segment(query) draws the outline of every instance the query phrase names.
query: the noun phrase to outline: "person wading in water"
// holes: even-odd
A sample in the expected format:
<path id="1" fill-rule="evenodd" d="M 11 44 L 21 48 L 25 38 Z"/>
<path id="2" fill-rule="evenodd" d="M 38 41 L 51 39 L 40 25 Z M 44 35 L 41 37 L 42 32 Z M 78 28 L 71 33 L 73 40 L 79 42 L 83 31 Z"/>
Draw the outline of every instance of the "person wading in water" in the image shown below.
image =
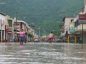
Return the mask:
<path id="1" fill-rule="evenodd" d="M 48 36 L 48 42 L 53 42 L 54 40 L 54 34 L 51 32 Z"/>
<path id="2" fill-rule="evenodd" d="M 18 35 L 19 39 L 20 45 L 24 45 L 22 44 L 24 43 L 26 39 L 25 40 L 26 33 L 22 28 L 20 32 L 18 32 L 19 37 Z"/>

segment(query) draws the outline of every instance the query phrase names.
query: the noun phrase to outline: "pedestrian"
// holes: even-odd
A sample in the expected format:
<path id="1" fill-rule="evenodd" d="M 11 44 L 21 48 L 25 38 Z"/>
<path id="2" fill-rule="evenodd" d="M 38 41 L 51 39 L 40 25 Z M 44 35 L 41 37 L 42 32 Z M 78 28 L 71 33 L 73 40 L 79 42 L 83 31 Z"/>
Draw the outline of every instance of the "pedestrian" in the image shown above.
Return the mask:
<path id="1" fill-rule="evenodd" d="M 51 32 L 48 36 L 48 40 L 49 42 L 53 42 L 54 38 L 54 34 Z"/>
<path id="2" fill-rule="evenodd" d="M 25 39 L 26 33 L 22 28 L 20 32 L 18 32 L 19 37 L 18 35 L 19 39 L 20 45 L 23 45 L 24 41 L 25 43 L 26 37 Z"/>
<path id="3" fill-rule="evenodd" d="M 24 41 L 26 44 L 27 40 L 27 33 L 25 31 L 25 36 Z"/>

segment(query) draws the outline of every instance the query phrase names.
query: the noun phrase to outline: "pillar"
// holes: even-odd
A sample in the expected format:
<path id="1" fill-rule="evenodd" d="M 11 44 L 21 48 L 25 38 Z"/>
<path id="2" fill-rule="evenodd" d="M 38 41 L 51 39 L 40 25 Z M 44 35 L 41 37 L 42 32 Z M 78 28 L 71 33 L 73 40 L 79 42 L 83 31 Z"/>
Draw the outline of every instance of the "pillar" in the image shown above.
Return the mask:
<path id="1" fill-rule="evenodd" d="M 77 36 L 75 35 L 74 37 L 75 41 L 74 39 L 75 43 L 77 43 Z"/>
<path id="2" fill-rule="evenodd" d="M 4 39 L 3 39 L 5 42 L 5 29 L 4 32 Z"/>
<path id="3" fill-rule="evenodd" d="M 67 43 L 70 43 L 70 36 L 68 34 L 67 39 Z"/>

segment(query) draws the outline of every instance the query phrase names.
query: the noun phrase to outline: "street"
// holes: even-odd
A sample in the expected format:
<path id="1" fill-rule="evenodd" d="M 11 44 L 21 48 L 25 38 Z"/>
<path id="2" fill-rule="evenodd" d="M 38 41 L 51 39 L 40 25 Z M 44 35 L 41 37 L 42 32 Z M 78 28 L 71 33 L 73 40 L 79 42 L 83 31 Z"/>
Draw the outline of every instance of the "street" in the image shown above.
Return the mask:
<path id="1" fill-rule="evenodd" d="M 20 47 L 19 43 L 16 43 L 12 42 L 10 43 L 0 43 L 0 64 L 86 64 L 86 44 L 76 44 L 72 43 L 74 44 L 70 43 L 48 43 L 46 42 L 47 43 L 42 42 L 38 43 L 39 42 L 34 43 L 32 42 L 24 44 L 24 46 L 22 47 Z"/>

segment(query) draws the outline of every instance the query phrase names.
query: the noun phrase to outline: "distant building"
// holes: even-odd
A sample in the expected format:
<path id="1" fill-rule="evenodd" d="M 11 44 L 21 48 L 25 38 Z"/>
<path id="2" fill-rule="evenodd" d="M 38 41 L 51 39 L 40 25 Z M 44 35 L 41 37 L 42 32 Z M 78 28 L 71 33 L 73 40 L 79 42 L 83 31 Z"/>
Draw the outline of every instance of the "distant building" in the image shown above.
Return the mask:
<path id="1" fill-rule="evenodd" d="M 22 29 L 26 32 L 28 33 L 26 34 L 31 34 L 34 38 L 36 35 L 35 30 L 33 29 L 29 26 L 28 25 L 25 21 L 19 20 L 17 20 L 13 22 L 14 31 L 15 32 L 13 33 L 18 32 Z M 28 40 L 29 40 L 29 36 L 27 35 Z"/>
<path id="2" fill-rule="evenodd" d="M 70 38 L 73 37 L 74 42 L 78 42 L 85 43 L 86 41 L 86 0 L 84 0 L 84 7 L 83 11 L 82 11 L 74 18 L 65 18 L 64 23 L 64 28 L 62 29 L 64 29 L 62 33 L 61 32 L 61 36 L 66 38 L 67 42 L 71 42 L 72 39 Z M 72 21 L 71 22 L 71 20 L 72 20 Z M 67 36 L 66 37 L 66 35 L 67 35 Z"/>
<path id="3" fill-rule="evenodd" d="M 64 23 L 64 32 L 62 33 L 61 34 L 62 37 L 65 37 L 66 41 L 69 40 L 71 42 L 73 41 L 74 42 L 83 42 L 81 41 L 86 42 L 86 14 L 84 13 L 80 13 L 74 18 L 65 18 Z M 68 38 L 68 36 L 69 36 L 69 37 Z M 72 40 L 72 41 L 71 41 L 71 40 Z"/>
<path id="4" fill-rule="evenodd" d="M 64 27 L 62 26 L 63 27 L 63 31 L 61 32 L 61 36 L 60 37 L 65 41 L 69 40 L 66 38 L 70 37 L 71 39 L 71 41 L 75 39 L 73 39 L 74 37 L 73 33 L 75 32 L 75 21 L 77 21 L 77 17 L 75 18 L 69 17 L 65 17 L 64 22 Z"/>
<path id="5" fill-rule="evenodd" d="M 2 14 L 1 12 L 0 15 L 0 41 L 13 41 L 14 37 L 15 37 L 15 33 L 21 31 L 19 30 L 24 29 L 24 31 L 28 33 L 33 35 L 34 38 L 36 35 L 34 28 L 33 30 L 29 25 L 28 27 L 28 23 L 25 23 L 27 22 L 20 20 L 15 19 L 17 18 L 12 19 L 10 16 Z"/>
<path id="6" fill-rule="evenodd" d="M 61 35 L 64 36 L 67 34 L 70 34 L 70 26 L 74 18 L 69 17 L 65 17 L 63 29 L 63 33 L 62 31 Z"/>

